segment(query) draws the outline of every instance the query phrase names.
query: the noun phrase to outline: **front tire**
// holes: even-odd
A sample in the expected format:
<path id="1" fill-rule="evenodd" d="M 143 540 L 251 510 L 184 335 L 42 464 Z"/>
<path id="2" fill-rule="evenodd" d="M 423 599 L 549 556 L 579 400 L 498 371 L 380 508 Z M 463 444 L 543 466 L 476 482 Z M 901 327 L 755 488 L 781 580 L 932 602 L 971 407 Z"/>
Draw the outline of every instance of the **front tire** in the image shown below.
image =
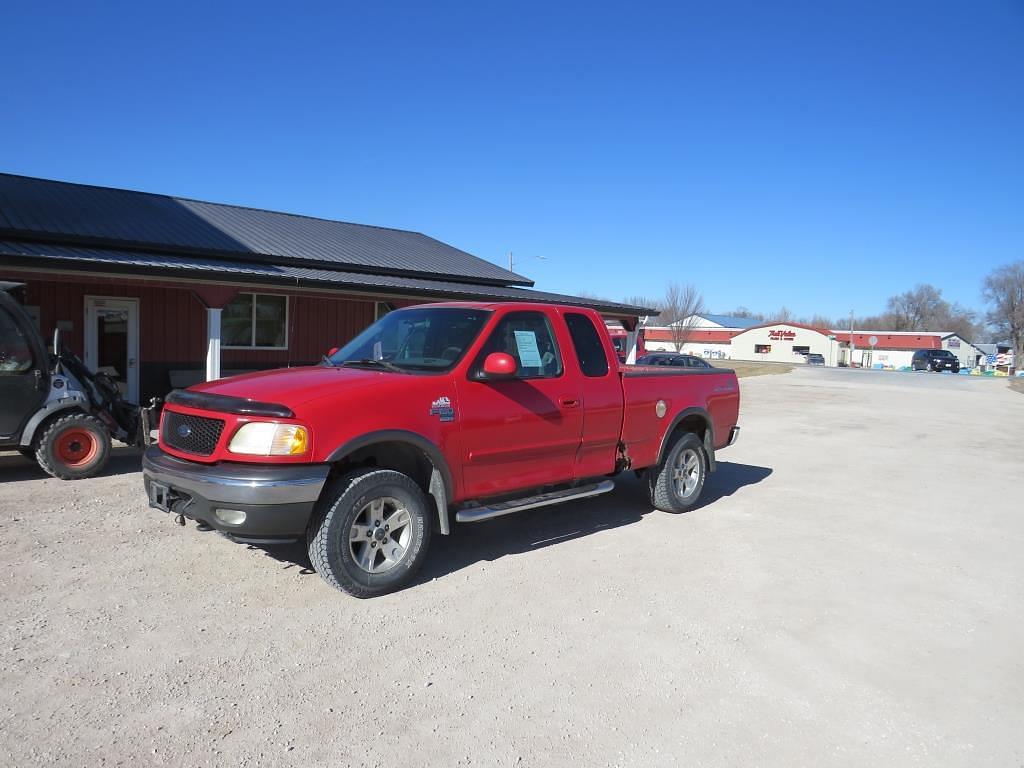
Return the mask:
<path id="1" fill-rule="evenodd" d="M 35 458 L 41 468 L 52 476 L 66 480 L 73 480 L 91 477 L 100 472 L 107 463 L 111 447 L 111 439 L 106 425 L 96 417 L 83 413 L 73 413 L 54 419 L 44 430 L 38 439 Z"/>
<path id="2" fill-rule="evenodd" d="M 708 462 L 706 450 L 700 437 L 694 433 L 685 433 L 672 445 L 659 465 L 649 476 L 649 493 L 651 505 L 662 511 L 677 513 L 686 511 L 696 505 L 701 495 L 707 474 Z"/>
<path id="3" fill-rule="evenodd" d="M 320 502 L 321 512 L 311 527 L 307 538 L 309 558 L 314 568 L 326 582 L 335 588 L 359 598 L 372 597 L 404 587 L 420 568 L 427 554 L 431 532 L 428 502 L 423 492 L 411 478 L 396 471 L 371 469 L 357 471 L 344 476 L 326 492 Z"/>

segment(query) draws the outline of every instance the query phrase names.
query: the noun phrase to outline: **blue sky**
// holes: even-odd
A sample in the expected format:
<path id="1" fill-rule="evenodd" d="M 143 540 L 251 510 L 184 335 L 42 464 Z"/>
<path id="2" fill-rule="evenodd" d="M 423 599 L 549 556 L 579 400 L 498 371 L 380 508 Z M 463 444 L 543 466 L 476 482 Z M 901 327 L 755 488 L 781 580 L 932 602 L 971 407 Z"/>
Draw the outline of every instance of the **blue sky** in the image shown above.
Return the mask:
<path id="1" fill-rule="evenodd" d="M 800 314 L 867 315 L 882 309 L 886 297 L 924 281 L 937 285 L 949 299 L 980 308 L 979 282 L 989 268 L 1024 257 L 1024 6 L 1020 0 L 780 2 L 635 4 L 421 3 L 111 3 L 17 4 L 4 10 L 4 119 L 0 124 L 0 171 L 154 191 L 422 231 L 498 263 L 513 250 L 518 268 L 544 289 L 609 296 L 660 295 L 667 280 L 697 283 L 712 310 L 789 308 Z"/>

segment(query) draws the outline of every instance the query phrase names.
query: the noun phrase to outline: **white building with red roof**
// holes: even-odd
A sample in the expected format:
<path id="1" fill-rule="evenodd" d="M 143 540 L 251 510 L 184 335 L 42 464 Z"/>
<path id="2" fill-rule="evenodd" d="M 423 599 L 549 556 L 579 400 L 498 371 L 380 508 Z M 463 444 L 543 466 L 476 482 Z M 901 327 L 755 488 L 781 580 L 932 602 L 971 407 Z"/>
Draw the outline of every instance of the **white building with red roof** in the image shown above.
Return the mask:
<path id="1" fill-rule="evenodd" d="M 644 346 L 647 351 L 677 351 L 710 359 L 726 359 L 795 363 L 805 363 L 809 354 L 821 354 L 826 366 L 878 367 L 889 369 L 909 368 L 915 351 L 923 349 L 947 349 L 959 358 L 962 368 L 973 368 L 985 362 L 985 352 L 953 332 L 904 332 L 857 330 L 851 335 L 849 330 L 821 328 L 795 322 L 771 322 L 731 328 L 724 325 L 701 323 L 687 331 L 680 350 L 675 342 L 679 333 L 668 327 L 648 327 L 644 329 Z"/>

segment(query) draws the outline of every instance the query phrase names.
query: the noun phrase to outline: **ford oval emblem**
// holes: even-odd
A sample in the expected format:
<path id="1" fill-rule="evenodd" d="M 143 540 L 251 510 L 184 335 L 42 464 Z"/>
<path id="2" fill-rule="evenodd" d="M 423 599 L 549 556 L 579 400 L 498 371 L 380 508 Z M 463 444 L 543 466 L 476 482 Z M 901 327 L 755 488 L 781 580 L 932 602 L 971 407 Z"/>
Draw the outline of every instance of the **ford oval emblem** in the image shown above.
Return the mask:
<path id="1" fill-rule="evenodd" d="M 186 438 L 190 436 L 192 431 L 190 427 L 186 424 L 180 424 L 176 430 L 179 436 L 183 438 Z"/>

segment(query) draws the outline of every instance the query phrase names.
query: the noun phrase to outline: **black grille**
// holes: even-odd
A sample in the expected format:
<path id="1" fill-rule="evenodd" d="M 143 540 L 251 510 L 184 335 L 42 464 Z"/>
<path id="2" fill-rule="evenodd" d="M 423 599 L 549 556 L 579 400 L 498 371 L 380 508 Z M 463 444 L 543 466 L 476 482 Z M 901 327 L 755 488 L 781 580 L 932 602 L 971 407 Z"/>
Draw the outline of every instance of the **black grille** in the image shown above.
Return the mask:
<path id="1" fill-rule="evenodd" d="M 213 453 L 225 425 L 224 420 L 195 416 L 166 410 L 164 418 L 161 438 L 167 445 L 184 452 L 205 456 Z"/>

